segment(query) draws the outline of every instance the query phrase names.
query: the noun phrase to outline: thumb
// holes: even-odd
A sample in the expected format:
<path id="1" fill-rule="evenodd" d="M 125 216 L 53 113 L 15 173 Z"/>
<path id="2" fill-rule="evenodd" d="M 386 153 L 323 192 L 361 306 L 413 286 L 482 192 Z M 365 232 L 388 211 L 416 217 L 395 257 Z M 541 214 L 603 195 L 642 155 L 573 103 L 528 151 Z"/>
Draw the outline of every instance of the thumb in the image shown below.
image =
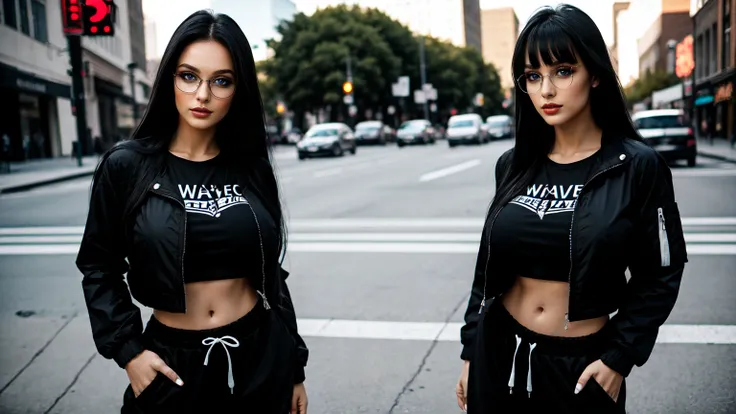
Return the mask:
<path id="1" fill-rule="evenodd" d="M 587 383 L 593 375 L 593 371 L 589 368 L 586 368 L 579 378 L 575 387 L 574 394 L 578 394 L 586 385 Z"/>

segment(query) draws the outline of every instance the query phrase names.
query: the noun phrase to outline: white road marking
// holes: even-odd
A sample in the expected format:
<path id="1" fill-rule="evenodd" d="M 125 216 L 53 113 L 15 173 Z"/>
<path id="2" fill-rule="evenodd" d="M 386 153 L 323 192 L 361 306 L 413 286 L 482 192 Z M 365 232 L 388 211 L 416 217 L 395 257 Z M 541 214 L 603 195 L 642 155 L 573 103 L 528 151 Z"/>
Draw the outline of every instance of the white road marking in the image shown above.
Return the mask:
<path id="1" fill-rule="evenodd" d="M 431 181 L 454 174 L 464 171 L 477 166 L 481 164 L 481 161 L 479 159 L 475 159 L 453 166 L 445 168 L 424 174 L 419 178 L 419 182 L 426 182 Z"/>
<path id="2" fill-rule="evenodd" d="M 339 174 L 343 172 L 343 168 L 339 167 L 335 168 L 332 168 L 318 171 L 314 172 L 313 177 L 315 178 L 319 178 L 326 177 Z"/>
<path id="3" fill-rule="evenodd" d="M 736 176 L 736 168 L 727 168 L 717 169 L 671 169 L 673 177 L 731 177 Z"/>
<path id="4" fill-rule="evenodd" d="M 84 226 L 61 226 L 57 227 L 43 226 L 37 227 L 12 227 L 0 228 L 0 234 L 5 236 L 10 235 L 72 235 L 83 234 L 84 230 Z"/>
<path id="5" fill-rule="evenodd" d="M 306 337 L 341 338 L 389 340 L 404 340 L 460 342 L 460 329 L 464 323 L 456 322 L 447 323 L 439 322 L 364 321 L 360 320 L 316 319 L 298 319 L 299 333 Z M 689 325 L 665 324 L 660 329 L 657 342 L 673 344 L 736 344 L 736 325 Z"/>
<path id="6" fill-rule="evenodd" d="M 685 226 L 717 226 L 736 225 L 736 217 L 684 217 L 680 219 L 684 227 Z"/>

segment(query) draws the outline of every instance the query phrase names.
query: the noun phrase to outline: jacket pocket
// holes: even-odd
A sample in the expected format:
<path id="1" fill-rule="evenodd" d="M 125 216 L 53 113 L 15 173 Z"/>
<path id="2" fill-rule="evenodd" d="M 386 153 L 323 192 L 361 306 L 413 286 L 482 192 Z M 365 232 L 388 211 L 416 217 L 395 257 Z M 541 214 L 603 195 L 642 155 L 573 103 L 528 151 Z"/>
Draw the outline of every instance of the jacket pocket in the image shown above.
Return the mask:
<path id="1" fill-rule="evenodd" d="M 657 219 L 660 254 L 661 266 L 664 267 L 669 267 L 671 262 L 670 257 L 670 250 L 669 241 L 668 237 L 664 212 L 662 207 L 658 207 L 658 217 Z"/>

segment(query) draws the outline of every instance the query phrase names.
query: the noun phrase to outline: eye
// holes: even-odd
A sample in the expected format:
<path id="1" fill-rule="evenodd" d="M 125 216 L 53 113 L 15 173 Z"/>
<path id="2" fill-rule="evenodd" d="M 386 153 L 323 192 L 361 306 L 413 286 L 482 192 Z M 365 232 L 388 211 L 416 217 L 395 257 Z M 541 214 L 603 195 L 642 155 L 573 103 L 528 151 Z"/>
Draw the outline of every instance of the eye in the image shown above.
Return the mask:
<path id="1" fill-rule="evenodd" d="M 182 72 L 177 75 L 177 76 L 181 78 L 183 80 L 187 82 L 193 82 L 198 80 L 197 76 L 190 72 Z"/>
<path id="2" fill-rule="evenodd" d="M 573 75 L 574 69 L 571 67 L 559 67 L 556 72 L 556 76 L 562 78 L 567 78 Z"/>
<path id="3" fill-rule="evenodd" d="M 534 72 L 526 72 L 524 75 L 525 79 L 529 82 L 533 82 L 538 81 L 541 77 L 538 73 Z"/>
<path id="4" fill-rule="evenodd" d="M 222 78 L 216 78 L 212 83 L 216 86 L 225 88 L 231 86 L 234 82 L 230 79 L 225 77 L 220 77 Z"/>

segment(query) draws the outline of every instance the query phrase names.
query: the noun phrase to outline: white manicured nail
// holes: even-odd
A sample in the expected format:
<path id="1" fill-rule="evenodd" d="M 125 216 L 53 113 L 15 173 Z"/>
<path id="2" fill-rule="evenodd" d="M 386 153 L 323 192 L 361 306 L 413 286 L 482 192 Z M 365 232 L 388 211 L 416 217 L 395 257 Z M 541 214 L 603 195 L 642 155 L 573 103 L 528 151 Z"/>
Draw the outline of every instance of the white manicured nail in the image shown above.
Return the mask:
<path id="1" fill-rule="evenodd" d="M 578 394 L 582 389 L 583 387 L 579 382 L 578 385 L 577 383 L 574 391 L 574 394 Z"/>
<path id="2" fill-rule="evenodd" d="M 178 377 L 176 381 L 175 381 L 177 385 L 181 386 L 183 385 L 183 381 L 179 378 Z"/>

